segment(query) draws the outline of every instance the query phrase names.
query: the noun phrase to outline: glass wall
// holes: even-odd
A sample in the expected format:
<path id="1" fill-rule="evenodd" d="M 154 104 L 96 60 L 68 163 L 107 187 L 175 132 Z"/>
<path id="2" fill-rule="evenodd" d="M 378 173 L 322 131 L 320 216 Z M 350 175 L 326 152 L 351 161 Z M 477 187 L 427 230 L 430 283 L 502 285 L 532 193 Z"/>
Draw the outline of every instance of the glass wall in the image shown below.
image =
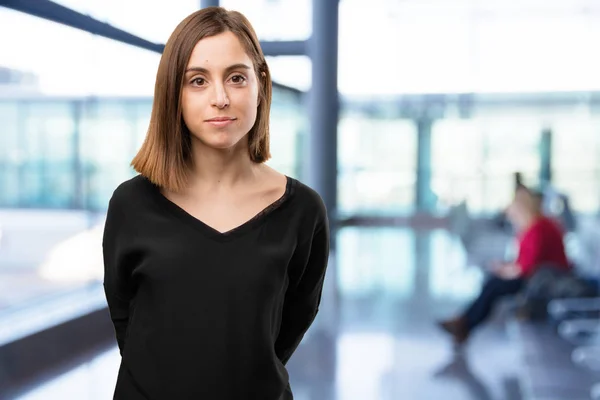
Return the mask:
<path id="1" fill-rule="evenodd" d="M 526 183 L 537 184 L 540 167 L 540 156 L 539 147 L 542 129 L 541 121 L 530 118 L 514 118 L 510 112 L 504 115 L 477 117 L 470 119 L 443 119 L 436 122 L 432 129 L 432 189 L 439 198 L 450 201 L 466 200 L 470 211 L 477 213 L 491 213 L 499 211 L 509 203 L 514 190 L 514 173 L 518 171 L 523 173 Z"/>
<path id="2" fill-rule="evenodd" d="M 342 116 L 338 128 L 338 156 L 339 172 L 338 193 L 339 211 L 342 216 L 361 214 L 381 216 L 408 214 L 414 209 L 415 195 L 417 144 L 417 128 L 412 120 L 376 118 L 357 113 L 349 113 Z"/>
<path id="3" fill-rule="evenodd" d="M 55 2 L 97 19 L 142 38 L 157 43 L 165 43 L 177 24 L 191 13 L 199 9 L 200 0 L 177 0 L 161 1 L 129 0 L 125 1 L 117 0 L 57 0 Z M 143 18 L 139 11 L 143 9 Z"/>
<path id="4" fill-rule="evenodd" d="M 557 188 L 573 194 L 572 199 L 572 206 L 576 210 L 588 213 L 596 213 L 599 209 L 600 185 L 600 115 L 591 115 L 587 112 L 577 112 L 578 118 L 567 118 L 563 116 L 555 121 L 552 125 L 552 173 L 553 181 Z"/>
<path id="5" fill-rule="evenodd" d="M 128 164 L 143 140 L 147 128 L 151 107 L 150 98 L 60 98 L 47 96 L 15 99 L 0 98 L 0 113 L 3 122 L 0 151 L 0 183 L 4 189 L 0 194 L 0 207 L 102 210 L 116 185 L 134 174 Z M 432 127 L 431 154 L 431 189 L 443 203 L 466 199 L 471 211 L 477 213 L 493 213 L 505 206 L 511 197 L 514 171 L 523 172 L 527 184 L 539 185 L 542 133 L 545 128 L 552 131 L 552 168 L 553 185 L 571 195 L 575 210 L 588 213 L 597 211 L 600 182 L 597 160 L 600 152 L 599 117 L 564 114 L 554 118 L 516 117 L 508 112 L 464 118 L 436 119 Z M 342 215 L 409 215 L 414 211 L 418 136 L 416 120 L 406 118 L 378 118 L 358 113 L 346 113 L 339 123 L 339 205 Z M 308 129 L 301 93 L 276 86 L 274 97 L 271 132 L 272 158 L 269 164 L 287 174 L 299 178 L 303 159 L 303 138 Z"/>
<path id="6" fill-rule="evenodd" d="M 542 0 L 522 0 L 517 2 L 502 0 L 470 1 L 447 1 L 443 0 L 413 1 L 374 0 L 365 4 L 365 0 L 341 0 L 340 5 L 340 76 L 339 82 L 342 93 L 350 95 L 425 93 L 501 93 L 600 90 L 600 55 L 595 49 L 600 38 L 600 27 L 596 1 Z M 378 71 L 368 74 L 368 85 L 356 77 L 365 77 L 365 71 Z"/>
<path id="7" fill-rule="evenodd" d="M 304 40 L 309 38 L 312 32 L 312 0 L 220 0 L 220 5 L 225 8 L 240 11 L 250 20 L 260 40 Z"/>
<path id="8" fill-rule="evenodd" d="M 160 54 L 141 49 L 49 21 L 4 8 L 0 8 L 0 68 L 7 70 L 7 75 L 14 78 L 0 81 L 0 95 L 19 97 L 31 95 L 58 96 L 153 96 L 154 82 Z"/>
<path id="9" fill-rule="evenodd" d="M 542 174 L 547 166 L 551 168 L 551 186 L 569 196 L 575 213 L 596 214 L 600 209 L 600 169 L 597 162 L 600 152 L 600 120 L 599 101 L 595 93 L 531 93 L 527 94 L 495 94 L 460 96 L 452 95 L 444 96 L 412 95 L 395 98 L 381 97 L 346 99 L 338 133 L 339 183 L 339 207 L 343 216 L 408 216 L 416 211 L 417 167 L 423 168 L 423 188 L 429 187 L 436 200 L 424 209 L 435 215 L 445 215 L 448 206 L 464 200 L 473 215 L 493 215 L 503 210 L 510 201 L 514 188 L 514 174 L 520 171 L 526 185 L 541 188 L 545 183 Z M 427 124 L 420 124 L 424 117 L 431 122 L 430 140 L 418 140 L 419 135 L 428 136 Z M 424 159 L 418 164 L 419 152 Z"/>
<path id="10" fill-rule="evenodd" d="M 117 185 L 135 174 L 129 164 L 145 137 L 151 110 L 151 99 L 132 99 L 86 98 L 65 100 L 58 98 L 41 97 L 29 99 L 0 99 L 0 114 L 4 123 L 0 131 L 0 135 L 3 145 L 0 151 L 0 186 L 7 189 L 0 192 L 0 208 L 82 209 L 100 211 L 106 208 L 110 196 Z M 300 140 L 304 127 L 300 94 L 276 85 L 274 91 L 271 136 L 273 158 L 269 163 L 286 174 L 298 177 Z"/>

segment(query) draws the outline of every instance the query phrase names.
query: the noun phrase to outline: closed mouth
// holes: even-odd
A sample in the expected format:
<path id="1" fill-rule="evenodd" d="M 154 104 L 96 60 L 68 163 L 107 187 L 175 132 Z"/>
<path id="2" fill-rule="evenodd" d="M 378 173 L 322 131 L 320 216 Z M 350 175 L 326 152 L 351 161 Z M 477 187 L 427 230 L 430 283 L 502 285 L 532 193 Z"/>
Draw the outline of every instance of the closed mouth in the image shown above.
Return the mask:
<path id="1" fill-rule="evenodd" d="M 210 122 L 217 122 L 232 121 L 236 119 L 237 118 L 229 117 L 214 117 L 216 118 L 212 118 L 205 121 Z"/>

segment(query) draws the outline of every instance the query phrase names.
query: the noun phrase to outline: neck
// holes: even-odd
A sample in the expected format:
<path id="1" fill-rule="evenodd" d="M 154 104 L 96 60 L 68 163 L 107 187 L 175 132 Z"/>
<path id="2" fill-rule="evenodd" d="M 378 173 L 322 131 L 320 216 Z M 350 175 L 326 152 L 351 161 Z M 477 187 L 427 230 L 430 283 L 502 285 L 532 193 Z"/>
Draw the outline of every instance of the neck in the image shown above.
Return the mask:
<path id="1" fill-rule="evenodd" d="M 216 149 L 206 146 L 198 140 L 192 140 L 192 151 L 194 162 L 191 174 L 190 189 L 208 189 L 210 190 L 230 188 L 244 182 L 248 182 L 252 180 L 256 177 L 260 165 L 251 161 L 248 151 L 247 140 L 245 137 L 239 144 L 229 149 Z"/>

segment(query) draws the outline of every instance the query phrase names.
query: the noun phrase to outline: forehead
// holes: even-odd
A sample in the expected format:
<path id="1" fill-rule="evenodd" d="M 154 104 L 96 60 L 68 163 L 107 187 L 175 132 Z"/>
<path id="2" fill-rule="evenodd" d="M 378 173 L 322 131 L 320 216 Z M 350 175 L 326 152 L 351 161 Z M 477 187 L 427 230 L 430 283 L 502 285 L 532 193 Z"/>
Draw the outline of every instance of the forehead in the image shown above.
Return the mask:
<path id="1" fill-rule="evenodd" d="M 193 50 L 188 63 L 188 67 L 194 66 L 208 68 L 225 68 L 231 65 L 239 63 L 244 63 L 252 66 L 252 61 L 239 39 L 234 33 L 228 31 L 217 35 L 204 38 L 197 43 Z"/>

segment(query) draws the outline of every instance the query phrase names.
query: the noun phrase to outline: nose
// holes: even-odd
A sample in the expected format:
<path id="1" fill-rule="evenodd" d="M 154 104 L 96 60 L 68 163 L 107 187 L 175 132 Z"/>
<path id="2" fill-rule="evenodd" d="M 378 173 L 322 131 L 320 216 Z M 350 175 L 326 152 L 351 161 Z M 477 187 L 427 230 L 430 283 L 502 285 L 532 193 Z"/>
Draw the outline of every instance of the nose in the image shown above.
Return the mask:
<path id="1" fill-rule="evenodd" d="M 211 105 L 220 109 L 226 108 L 229 104 L 229 99 L 224 85 L 217 83 L 214 87 L 212 99 L 211 101 Z"/>

